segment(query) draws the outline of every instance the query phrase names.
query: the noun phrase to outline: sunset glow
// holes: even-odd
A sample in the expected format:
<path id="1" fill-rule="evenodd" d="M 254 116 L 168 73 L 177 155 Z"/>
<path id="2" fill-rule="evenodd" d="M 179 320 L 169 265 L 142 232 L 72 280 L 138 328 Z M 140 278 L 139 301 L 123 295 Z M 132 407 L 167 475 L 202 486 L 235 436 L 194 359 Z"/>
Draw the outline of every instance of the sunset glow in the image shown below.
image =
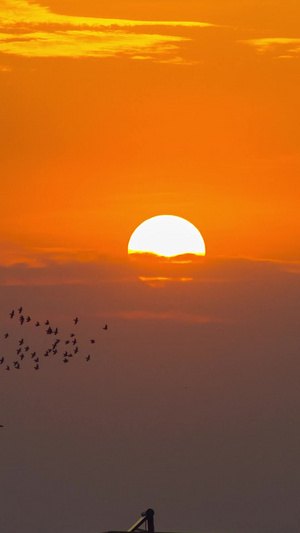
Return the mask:
<path id="1" fill-rule="evenodd" d="M 1 394 L 0 432 L 3 443 L 1 470 L 1 532 L 9 533 L 133 531 L 138 525 L 156 531 L 235 533 L 294 533 L 300 528 L 297 489 L 299 485 L 300 339 L 299 316 L 300 286 L 300 0 L 0 0 L 0 87 L 1 109 L 0 147 L 1 205 L 0 230 L 0 377 Z M 141 513 L 149 506 L 155 510 L 155 528 L 140 523 Z"/>

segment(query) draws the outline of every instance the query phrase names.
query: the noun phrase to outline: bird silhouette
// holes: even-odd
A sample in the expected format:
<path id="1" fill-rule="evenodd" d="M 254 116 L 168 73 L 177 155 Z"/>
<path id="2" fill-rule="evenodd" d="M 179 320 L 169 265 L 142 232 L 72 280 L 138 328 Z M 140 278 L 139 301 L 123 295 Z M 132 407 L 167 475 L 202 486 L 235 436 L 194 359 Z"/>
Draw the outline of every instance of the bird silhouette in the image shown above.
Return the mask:
<path id="1" fill-rule="evenodd" d="M 3 356 L 0 360 L 0 364 L 3 364 L 4 360 L 4 358 Z"/>
<path id="2" fill-rule="evenodd" d="M 24 345 L 24 340 L 22 337 L 19 341 L 19 345 L 20 347 L 23 343 Z"/>
<path id="3" fill-rule="evenodd" d="M 27 316 L 26 321 L 27 323 L 31 321 L 31 317 L 29 316 Z"/>
<path id="4" fill-rule="evenodd" d="M 7 334 L 6 332 L 4 336 L 5 338 L 6 340 L 9 336 L 8 332 Z"/>
<path id="5" fill-rule="evenodd" d="M 104 330 L 108 330 L 108 325 L 106 324 L 103 328 Z"/>
<path id="6" fill-rule="evenodd" d="M 34 366 L 35 370 L 39 370 L 39 364 L 38 363 Z"/>
<path id="7" fill-rule="evenodd" d="M 35 324 L 36 327 L 39 327 L 40 325 L 41 324 L 37 321 Z"/>
<path id="8" fill-rule="evenodd" d="M 94 339 L 90 339 L 90 343 L 93 344 L 95 343 L 95 340 Z"/>
<path id="9" fill-rule="evenodd" d="M 78 318 L 77 316 L 74 320 L 74 324 L 76 325 L 77 324 L 79 319 Z"/>
<path id="10" fill-rule="evenodd" d="M 20 314 L 21 314 L 23 309 L 22 305 L 21 307 L 18 308 L 19 315 Z"/>
<path id="11" fill-rule="evenodd" d="M 9 314 L 11 319 L 12 319 L 15 313 L 15 312 L 13 309 Z"/>
<path id="12" fill-rule="evenodd" d="M 63 360 L 64 363 L 68 363 L 69 361 L 70 360 L 65 357 Z"/>
<path id="13" fill-rule="evenodd" d="M 25 320 L 23 315 L 20 315 L 19 320 L 21 324 L 22 326 L 24 322 L 24 320 Z"/>
<path id="14" fill-rule="evenodd" d="M 7 371 L 11 370 L 10 369 L 9 365 L 7 365 L 6 368 Z"/>
<path id="15" fill-rule="evenodd" d="M 20 360 L 23 360 L 25 356 L 23 355 L 25 354 L 21 354 L 20 356 Z"/>
<path id="16" fill-rule="evenodd" d="M 49 320 L 46 320 L 45 323 L 45 325 L 49 325 L 50 324 Z"/>
<path id="17" fill-rule="evenodd" d="M 90 361 L 91 358 L 89 354 L 86 358 L 86 361 Z"/>

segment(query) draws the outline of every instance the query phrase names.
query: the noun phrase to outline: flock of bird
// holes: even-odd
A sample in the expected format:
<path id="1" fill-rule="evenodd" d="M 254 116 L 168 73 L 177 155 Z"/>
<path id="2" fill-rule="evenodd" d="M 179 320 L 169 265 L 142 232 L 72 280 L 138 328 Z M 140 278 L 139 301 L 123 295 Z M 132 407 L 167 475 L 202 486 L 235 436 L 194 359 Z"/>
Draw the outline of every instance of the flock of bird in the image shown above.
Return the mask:
<path id="1" fill-rule="evenodd" d="M 18 322 L 22 329 L 16 328 L 22 333 L 17 336 L 13 335 L 14 351 L 14 355 L 10 354 L 6 346 L 12 336 L 10 327 L 3 335 L 3 342 L 0 349 L 4 351 L 0 355 L 0 367 L 7 371 L 16 370 L 20 370 L 23 364 L 26 359 L 31 361 L 33 366 L 34 370 L 39 371 L 42 360 L 50 356 L 60 357 L 62 362 L 66 364 L 74 357 L 83 356 L 86 362 L 91 361 L 92 353 L 87 352 L 86 348 L 82 350 L 77 336 L 74 332 L 79 321 L 77 316 L 73 319 L 74 329 L 66 338 L 60 338 L 61 336 L 57 325 L 52 325 L 49 320 L 41 321 L 36 321 L 32 320 L 31 316 L 23 314 L 23 308 L 21 305 L 16 311 L 12 310 L 9 314 L 10 318 L 14 323 Z M 29 324 L 34 326 L 35 330 L 40 332 L 39 345 L 46 344 L 46 349 L 37 349 L 36 346 L 32 347 L 26 341 L 26 328 Z M 96 339 L 92 338 L 88 340 L 90 348 L 96 343 Z M 102 329 L 107 332 L 108 328 L 106 323 Z M 33 331 L 31 327 L 31 337 Z M 91 352 L 91 348 L 87 351 Z"/>

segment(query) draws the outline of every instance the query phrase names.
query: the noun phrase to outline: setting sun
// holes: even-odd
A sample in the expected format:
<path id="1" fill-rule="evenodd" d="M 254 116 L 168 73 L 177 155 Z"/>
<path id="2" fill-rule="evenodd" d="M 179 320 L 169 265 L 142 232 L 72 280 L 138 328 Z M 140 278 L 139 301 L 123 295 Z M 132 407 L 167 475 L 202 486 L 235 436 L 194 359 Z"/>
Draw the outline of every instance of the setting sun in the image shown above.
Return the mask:
<path id="1" fill-rule="evenodd" d="M 147 220 L 137 227 L 130 239 L 128 246 L 128 254 L 139 253 L 149 253 L 161 256 L 170 257 L 185 254 L 205 255 L 205 246 L 203 238 L 197 228 L 192 224 L 181 217 L 169 215 L 156 216 Z"/>

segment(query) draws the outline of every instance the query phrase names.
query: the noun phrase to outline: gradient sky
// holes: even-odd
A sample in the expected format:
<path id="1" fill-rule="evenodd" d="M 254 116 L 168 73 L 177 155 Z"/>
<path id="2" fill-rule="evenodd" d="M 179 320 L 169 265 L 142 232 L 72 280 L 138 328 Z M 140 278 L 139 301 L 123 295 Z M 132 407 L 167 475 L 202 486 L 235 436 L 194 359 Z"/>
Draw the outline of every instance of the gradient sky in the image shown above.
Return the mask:
<path id="1" fill-rule="evenodd" d="M 141 1 L 51 0 L 0 0 L 1 194 L 0 244 L 1 354 L 8 358 L 23 330 L 7 314 L 20 305 L 36 319 L 49 318 L 67 332 L 78 314 L 81 339 L 97 336 L 97 349 L 89 365 L 81 358 L 67 366 L 50 357 L 36 374 L 30 365 L 10 374 L 0 367 L 1 391 L 1 529 L 7 533 L 97 532 L 129 528 L 146 508 L 154 507 L 156 530 L 224 533 L 295 533 L 299 527 L 299 409 L 300 185 L 299 118 L 300 6 L 298 0 L 145 0 Z M 201 261 L 178 264 L 128 261 L 127 246 L 133 230 L 147 218 L 164 214 L 180 216 L 195 224 L 204 238 L 207 254 Z M 29 344 L 40 343 L 33 326 L 25 326 Z M 8 330 L 10 345 L 3 339 Z"/>

